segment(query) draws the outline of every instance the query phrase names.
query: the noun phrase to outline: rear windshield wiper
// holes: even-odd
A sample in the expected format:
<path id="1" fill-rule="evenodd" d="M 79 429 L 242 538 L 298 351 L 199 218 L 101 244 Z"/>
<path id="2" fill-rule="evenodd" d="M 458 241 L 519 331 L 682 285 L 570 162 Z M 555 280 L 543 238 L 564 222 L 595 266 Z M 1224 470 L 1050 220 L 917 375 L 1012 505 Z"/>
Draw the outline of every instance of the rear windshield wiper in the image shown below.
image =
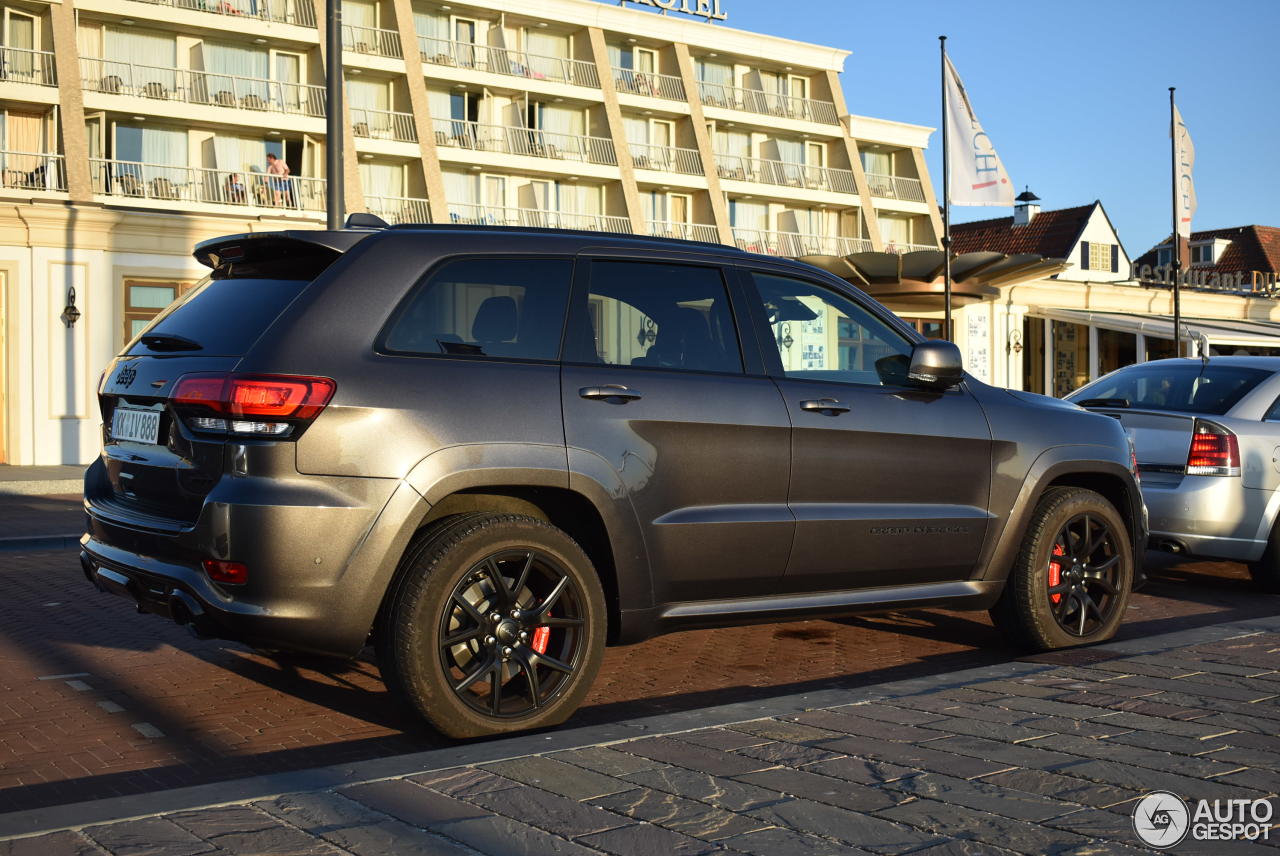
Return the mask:
<path id="1" fill-rule="evenodd" d="M 156 333 L 142 336 L 140 342 L 152 351 L 187 351 L 202 350 L 203 346 L 190 339 L 172 334 Z"/>
<path id="2" fill-rule="evenodd" d="M 1091 398 L 1073 402 L 1079 406 L 1085 408 L 1092 407 L 1123 408 L 1127 408 L 1131 406 L 1131 402 L 1127 399 L 1123 398 Z"/>

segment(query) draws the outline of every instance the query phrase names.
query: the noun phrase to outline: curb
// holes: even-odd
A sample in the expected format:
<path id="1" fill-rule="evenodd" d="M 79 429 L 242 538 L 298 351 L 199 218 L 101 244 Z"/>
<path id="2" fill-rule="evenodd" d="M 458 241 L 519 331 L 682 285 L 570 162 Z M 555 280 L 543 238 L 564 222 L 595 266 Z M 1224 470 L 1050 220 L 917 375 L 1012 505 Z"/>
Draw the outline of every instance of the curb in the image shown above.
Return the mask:
<path id="1" fill-rule="evenodd" d="M 1012 661 L 851 689 L 837 688 L 608 723 L 452 746 L 349 764 L 274 774 L 162 791 L 0 814 L 0 841 L 107 823 L 151 817 L 172 812 L 239 804 L 300 792 L 323 791 L 356 784 L 403 777 L 431 771 L 599 745 L 792 714 L 818 708 L 854 705 L 895 697 L 927 693 L 983 681 L 1020 677 L 1060 667 L 1051 662 Z M 1267 632 L 1280 632 L 1279 615 L 1105 643 L 1092 650 L 1122 656 L 1157 653 L 1179 648 Z"/>
<path id="2" fill-rule="evenodd" d="M 22 480 L 0 481 L 0 495 L 24 495 L 31 496 L 65 494 L 79 494 L 83 492 L 84 486 L 83 479 L 56 479 L 54 480 Z"/>
<path id="3" fill-rule="evenodd" d="M 24 536 L 0 538 L 0 552 L 19 552 L 53 550 L 78 547 L 82 534 L 60 534 L 58 535 L 32 536 Z"/>

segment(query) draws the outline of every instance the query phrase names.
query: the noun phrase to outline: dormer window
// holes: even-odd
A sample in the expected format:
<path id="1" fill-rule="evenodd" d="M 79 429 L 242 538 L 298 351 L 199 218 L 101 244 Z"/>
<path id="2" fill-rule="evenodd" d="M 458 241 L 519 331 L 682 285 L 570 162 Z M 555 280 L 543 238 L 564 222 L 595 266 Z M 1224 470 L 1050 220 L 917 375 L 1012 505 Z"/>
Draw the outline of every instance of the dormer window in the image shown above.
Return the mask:
<path id="1" fill-rule="evenodd" d="M 1157 249 L 1157 265 L 1162 266 L 1172 265 L 1172 249 L 1169 247 L 1163 247 Z"/>
<path id="2" fill-rule="evenodd" d="M 1190 256 L 1191 264 L 1195 265 L 1204 264 L 1210 264 L 1214 263 L 1213 252 L 1214 247 L 1212 243 L 1208 243 L 1200 245 L 1192 245 L 1190 249 Z"/>

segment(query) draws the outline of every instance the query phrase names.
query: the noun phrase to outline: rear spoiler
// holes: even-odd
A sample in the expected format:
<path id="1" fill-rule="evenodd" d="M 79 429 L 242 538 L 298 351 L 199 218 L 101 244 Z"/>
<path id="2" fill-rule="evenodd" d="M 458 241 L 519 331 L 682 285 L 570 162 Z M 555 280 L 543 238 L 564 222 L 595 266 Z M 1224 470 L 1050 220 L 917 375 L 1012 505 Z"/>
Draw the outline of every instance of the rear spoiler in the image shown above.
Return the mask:
<path id="1" fill-rule="evenodd" d="M 332 251 L 336 256 L 344 253 L 374 232 L 361 230 L 282 230 L 278 231 L 235 234 L 206 240 L 196 244 L 193 254 L 196 260 L 208 267 L 215 269 L 228 262 L 250 260 L 261 257 L 269 252 L 273 254 L 289 254 L 310 248 L 319 247 Z"/>

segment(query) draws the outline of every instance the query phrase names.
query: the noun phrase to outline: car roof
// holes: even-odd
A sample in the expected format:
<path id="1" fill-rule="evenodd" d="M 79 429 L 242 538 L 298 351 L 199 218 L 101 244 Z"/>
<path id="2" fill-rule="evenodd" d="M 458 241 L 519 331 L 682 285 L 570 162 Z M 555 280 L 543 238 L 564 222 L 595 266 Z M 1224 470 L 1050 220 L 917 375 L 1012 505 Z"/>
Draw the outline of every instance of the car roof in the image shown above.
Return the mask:
<path id="1" fill-rule="evenodd" d="M 1252 368 L 1275 372 L 1280 371 L 1280 356 L 1211 356 L 1206 360 L 1196 357 L 1169 358 L 1133 364 L 1122 368 L 1142 367 L 1146 368 L 1166 366 L 1182 366 L 1201 365 L 1206 362 L 1212 366 L 1219 366 Z"/>

